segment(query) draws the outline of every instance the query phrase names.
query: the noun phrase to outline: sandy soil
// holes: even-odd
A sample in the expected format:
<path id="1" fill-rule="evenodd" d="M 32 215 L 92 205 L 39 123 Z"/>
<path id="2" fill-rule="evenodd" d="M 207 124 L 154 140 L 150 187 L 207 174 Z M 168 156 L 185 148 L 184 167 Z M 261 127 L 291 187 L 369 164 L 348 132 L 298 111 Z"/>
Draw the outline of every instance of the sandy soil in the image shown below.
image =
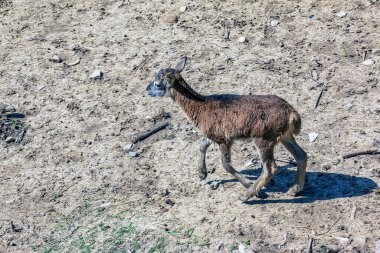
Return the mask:
<path id="1" fill-rule="evenodd" d="M 380 3 L 376 0 L 350 1 L 230 1 L 223 3 L 216 1 L 73 1 L 2 0 L 0 6 L 0 103 L 24 115 L 27 131 L 21 143 L 0 140 L 0 252 L 270 252 L 305 252 L 312 237 L 313 252 L 374 252 L 380 241 L 380 190 L 380 155 L 365 155 L 342 160 L 341 156 L 350 152 L 380 149 L 380 88 L 379 79 L 380 43 L 379 24 Z M 183 54 L 190 58 L 183 76 L 199 93 L 276 94 L 290 102 L 302 114 L 303 128 L 297 139 L 310 157 L 305 192 L 294 199 L 284 194 L 296 176 L 294 166 L 278 161 L 279 172 L 264 190 L 266 198 L 254 198 L 246 204 L 237 199 L 245 189 L 222 169 L 218 146 L 212 146 L 207 156 L 208 169 L 214 172 L 204 181 L 200 181 L 197 174 L 198 149 L 201 137 L 177 105 L 169 99 L 155 99 L 145 95 L 145 88 L 160 68 L 173 66 Z M 234 166 L 254 181 L 261 171 L 253 145 L 249 142 L 237 142 L 233 150 Z M 137 134 L 168 120 L 171 126 L 140 142 L 132 148 L 139 155 L 133 158 L 123 149 Z M 286 160 L 292 159 L 282 146 L 276 149 L 276 158 Z M 96 68 L 104 73 L 103 79 L 89 79 Z M 318 107 L 314 108 L 322 87 L 326 87 Z M 209 186 L 213 180 L 222 180 L 215 191 Z M 319 133 L 315 142 L 308 141 L 311 132 Z M 49 60 L 55 55 L 63 59 L 60 63 Z M 361 62 L 370 58 L 373 64 L 366 65 Z M 230 32 L 229 39 L 224 39 L 225 29 Z M 336 16 L 341 11 L 348 13 L 343 17 Z M 271 26 L 272 20 L 278 20 L 278 26 Z M 241 36 L 247 37 L 244 43 L 238 42 Z"/>

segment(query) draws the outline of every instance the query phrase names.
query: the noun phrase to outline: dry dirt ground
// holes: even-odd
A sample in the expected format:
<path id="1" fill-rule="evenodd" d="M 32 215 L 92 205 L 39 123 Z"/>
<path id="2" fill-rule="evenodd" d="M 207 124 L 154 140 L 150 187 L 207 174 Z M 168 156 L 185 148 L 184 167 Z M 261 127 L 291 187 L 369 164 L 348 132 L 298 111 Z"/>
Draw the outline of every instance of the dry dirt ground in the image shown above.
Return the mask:
<path id="1" fill-rule="evenodd" d="M 0 252 L 277 252 L 306 252 L 311 237 L 314 252 L 374 252 L 380 240 L 380 155 L 364 155 L 343 160 L 341 156 L 350 152 L 380 149 L 380 88 L 379 79 L 380 45 L 379 22 L 380 4 L 378 0 L 348 1 L 214 1 L 145 1 L 1 0 L 0 5 L 0 101 L 4 113 L 15 112 L 25 115 L 24 119 L 9 119 L 10 124 L 19 124 L 27 129 L 20 144 L 4 137 L 0 142 Z M 303 195 L 293 198 L 284 194 L 295 178 L 295 167 L 285 161 L 292 159 L 282 146 L 276 149 L 279 171 L 264 191 L 263 197 L 242 204 L 238 199 L 245 189 L 222 169 L 218 146 L 212 146 L 207 156 L 208 170 L 213 172 L 206 181 L 199 181 L 196 167 L 201 137 L 176 104 L 167 98 L 155 99 L 145 95 L 145 88 L 160 68 L 174 65 L 183 54 L 189 57 L 187 68 L 183 73 L 185 80 L 201 93 L 276 94 L 286 99 L 301 113 L 304 128 L 296 140 L 309 154 L 307 182 Z M 253 145 L 248 141 L 236 143 L 233 150 L 234 166 L 254 181 L 262 170 Z M 139 156 L 132 157 L 123 149 L 135 135 L 167 120 L 170 126 L 135 145 L 133 149 Z M 94 80 L 89 78 L 97 68 L 105 74 L 102 79 Z M 311 132 L 319 133 L 315 142 L 308 141 Z M 215 180 L 220 180 L 218 188 L 213 190 L 209 184 Z M 319 94 L 325 86 L 319 105 L 314 109 Z M 48 60 L 55 55 L 63 60 L 59 63 Z M 344 18 L 336 15 L 341 11 L 348 13 Z M 278 20 L 278 26 L 271 26 L 272 20 Z M 247 37 L 244 43 L 238 42 L 241 36 Z M 372 58 L 370 66 L 361 63 Z M 225 39 L 225 31 L 229 31 L 229 39 Z"/>

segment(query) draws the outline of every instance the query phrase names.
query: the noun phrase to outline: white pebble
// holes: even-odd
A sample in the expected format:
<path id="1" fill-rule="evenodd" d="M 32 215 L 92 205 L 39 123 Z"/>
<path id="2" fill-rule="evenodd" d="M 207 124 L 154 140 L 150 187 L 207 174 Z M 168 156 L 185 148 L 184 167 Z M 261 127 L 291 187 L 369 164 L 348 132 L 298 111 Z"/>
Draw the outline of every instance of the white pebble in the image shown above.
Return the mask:
<path id="1" fill-rule="evenodd" d="M 138 155 L 138 153 L 134 151 L 129 151 L 128 154 L 130 157 L 137 157 Z"/>
<path id="2" fill-rule="evenodd" d="M 218 181 L 214 181 L 210 184 L 210 188 L 213 190 L 216 190 L 219 186 L 221 182 L 222 181 L 216 180 Z"/>
<path id="3" fill-rule="evenodd" d="M 127 152 L 128 152 L 132 149 L 133 145 L 134 144 L 126 144 L 123 148 L 124 151 Z"/>
<path id="4" fill-rule="evenodd" d="M 345 244 L 349 244 L 351 240 L 349 238 L 343 237 L 334 237 L 339 241 L 341 242 L 339 243 Z"/>
<path id="5" fill-rule="evenodd" d="M 373 65 L 374 63 L 375 62 L 371 59 L 368 59 L 364 61 L 361 63 L 364 65 Z"/>
<path id="6" fill-rule="evenodd" d="M 345 11 L 341 11 L 335 15 L 339 16 L 338 17 L 342 18 L 348 15 L 347 14 Z"/>
<path id="7" fill-rule="evenodd" d="M 14 86 L 17 85 L 18 81 L 15 79 L 11 79 L 10 82 L 10 84 Z"/>
<path id="8" fill-rule="evenodd" d="M 103 77 L 103 73 L 99 70 L 95 70 L 91 76 L 92 79 L 101 79 Z"/>
<path id="9" fill-rule="evenodd" d="M 238 252 L 241 253 L 245 253 L 245 246 L 243 244 L 239 244 L 238 248 Z"/>
<path id="10" fill-rule="evenodd" d="M 37 85 L 37 90 L 40 91 L 44 89 L 46 87 L 43 85 L 39 85 L 38 87 Z"/>
<path id="11" fill-rule="evenodd" d="M 61 63 L 62 61 L 62 60 L 58 55 L 54 55 L 54 56 L 50 58 L 50 61 L 52 61 L 56 63 Z"/>
<path id="12" fill-rule="evenodd" d="M 187 7 L 185 6 L 181 6 L 180 9 L 181 12 L 185 12 L 187 9 Z"/>
<path id="13" fill-rule="evenodd" d="M 279 23 L 279 21 L 277 20 L 272 20 L 271 22 L 271 26 L 274 27 L 278 25 Z"/>
<path id="14" fill-rule="evenodd" d="M 241 43 L 244 43 L 246 41 L 246 37 L 242 36 L 243 37 L 240 37 L 238 41 Z"/>
<path id="15" fill-rule="evenodd" d="M 346 105 L 347 110 L 351 110 L 353 106 L 353 104 L 351 102 L 347 104 Z"/>
<path id="16" fill-rule="evenodd" d="M 314 142 L 317 138 L 318 137 L 318 133 L 312 132 L 313 133 L 309 133 L 309 140 L 310 142 Z"/>

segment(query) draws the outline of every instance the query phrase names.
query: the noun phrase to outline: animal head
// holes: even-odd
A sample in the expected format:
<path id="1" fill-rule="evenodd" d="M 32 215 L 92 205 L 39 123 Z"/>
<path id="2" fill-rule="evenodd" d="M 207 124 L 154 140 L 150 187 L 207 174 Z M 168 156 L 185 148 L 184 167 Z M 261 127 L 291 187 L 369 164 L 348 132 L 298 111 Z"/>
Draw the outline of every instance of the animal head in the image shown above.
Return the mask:
<path id="1" fill-rule="evenodd" d="M 173 87 L 177 81 L 181 77 L 180 73 L 182 72 L 185 67 L 187 59 L 187 57 L 183 57 L 173 70 L 173 68 L 165 68 L 160 70 L 156 75 L 154 81 L 150 83 L 146 89 L 147 92 L 149 96 L 154 97 L 162 97 L 166 95 L 169 90 L 169 89 Z"/>

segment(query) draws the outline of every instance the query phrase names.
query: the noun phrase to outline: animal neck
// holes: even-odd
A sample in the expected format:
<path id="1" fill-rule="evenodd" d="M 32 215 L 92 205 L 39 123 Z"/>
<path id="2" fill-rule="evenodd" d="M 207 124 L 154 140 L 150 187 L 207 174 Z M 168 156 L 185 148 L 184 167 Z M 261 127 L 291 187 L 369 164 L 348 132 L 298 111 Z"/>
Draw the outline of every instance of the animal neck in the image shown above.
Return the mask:
<path id="1" fill-rule="evenodd" d="M 176 80 L 176 82 L 170 92 L 170 96 L 175 102 L 179 104 L 179 105 L 191 120 L 196 123 L 197 118 L 201 112 L 201 108 L 205 101 L 205 97 L 198 93 L 194 90 L 181 78 Z"/>

